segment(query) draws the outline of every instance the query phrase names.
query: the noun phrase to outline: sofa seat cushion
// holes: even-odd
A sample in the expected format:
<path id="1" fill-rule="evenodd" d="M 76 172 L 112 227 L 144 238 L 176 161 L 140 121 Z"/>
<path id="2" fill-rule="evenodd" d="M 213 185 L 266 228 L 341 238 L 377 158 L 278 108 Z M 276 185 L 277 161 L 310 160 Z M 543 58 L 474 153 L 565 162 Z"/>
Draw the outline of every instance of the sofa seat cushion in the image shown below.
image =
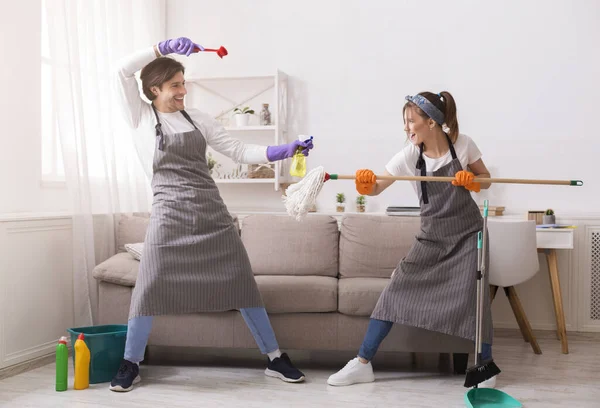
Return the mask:
<path id="1" fill-rule="evenodd" d="M 389 278 L 402 258 L 406 256 L 415 241 L 415 237 L 420 229 L 420 217 L 405 217 L 349 214 L 343 216 L 340 229 L 340 240 L 339 269 L 341 277 L 368 277 Z"/>
<path id="2" fill-rule="evenodd" d="M 318 215 L 307 216 L 301 223 L 289 216 L 265 215 L 249 215 L 243 219 L 241 231 L 242 240 L 248 254 L 252 267 L 254 275 L 284 275 L 325 276 L 336 277 L 338 273 L 339 231 L 336 219 L 330 216 Z"/>
<path id="3" fill-rule="evenodd" d="M 343 314 L 355 316 L 370 316 L 372 313 L 383 290 L 391 280 L 386 278 L 345 278 L 339 280 L 338 288 L 339 296 L 339 302 L 338 311 Z"/>
<path id="4" fill-rule="evenodd" d="M 266 309 L 268 313 L 305 313 L 336 312 L 338 304 L 338 281 L 336 278 L 320 276 L 280 276 L 259 275 L 255 277 L 260 292 L 264 301 Z"/>
<path id="5" fill-rule="evenodd" d="M 125 286 L 134 287 L 137 278 L 140 262 L 127 252 L 120 252 L 96 266 L 93 271 L 93 277 L 98 280 Z"/>

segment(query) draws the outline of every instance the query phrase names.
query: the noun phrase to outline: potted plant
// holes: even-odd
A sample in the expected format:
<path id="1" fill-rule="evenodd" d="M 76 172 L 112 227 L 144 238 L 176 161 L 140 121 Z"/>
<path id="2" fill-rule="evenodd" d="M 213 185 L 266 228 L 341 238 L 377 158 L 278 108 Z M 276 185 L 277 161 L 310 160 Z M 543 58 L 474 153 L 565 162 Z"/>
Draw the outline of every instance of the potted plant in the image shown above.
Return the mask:
<path id="1" fill-rule="evenodd" d="M 343 193 L 340 193 L 336 194 L 336 212 L 343 212 L 345 211 L 345 207 L 344 202 L 345 204 L 345 194 Z"/>
<path id="2" fill-rule="evenodd" d="M 364 213 L 365 212 L 366 202 L 366 197 L 363 195 L 359 195 L 356 199 L 356 211 L 360 213 Z"/>
<path id="3" fill-rule="evenodd" d="M 235 108 L 233 112 L 236 121 L 236 125 L 239 127 L 247 126 L 249 121 L 250 115 L 252 115 L 256 112 L 252 109 L 247 106 L 246 106 L 242 108 Z"/>
<path id="4" fill-rule="evenodd" d="M 216 169 L 222 166 L 218 163 L 212 156 L 211 152 L 208 152 L 207 157 L 207 163 L 209 171 L 209 173 L 212 177 L 213 171 L 213 170 L 217 172 L 217 177 L 221 176 L 220 175 Z"/>
<path id="5" fill-rule="evenodd" d="M 554 211 L 551 209 L 547 209 L 543 217 L 543 224 L 554 224 L 556 223 Z"/>

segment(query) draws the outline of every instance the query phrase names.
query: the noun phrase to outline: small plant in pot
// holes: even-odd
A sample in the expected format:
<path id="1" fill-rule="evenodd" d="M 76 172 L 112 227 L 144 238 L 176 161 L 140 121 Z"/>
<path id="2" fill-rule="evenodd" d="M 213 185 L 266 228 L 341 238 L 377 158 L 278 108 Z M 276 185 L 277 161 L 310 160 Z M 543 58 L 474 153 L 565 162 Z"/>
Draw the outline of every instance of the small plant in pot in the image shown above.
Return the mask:
<path id="1" fill-rule="evenodd" d="M 543 217 L 543 224 L 554 224 L 556 223 L 554 211 L 551 209 L 547 209 Z"/>
<path id="2" fill-rule="evenodd" d="M 208 152 L 207 157 L 207 163 L 209 171 L 209 173 L 212 177 L 213 173 L 213 169 L 217 174 L 217 177 L 221 177 L 217 169 L 222 166 L 213 158 L 211 152 Z"/>
<path id="3" fill-rule="evenodd" d="M 360 213 L 361 213 L 365 212 L 366 204 L 366 197 L 363 195 L 359 195 L 356 199 L 356 211 Z"/>
<path id="4" fill-rule="evenodd" d="M 235 108 L 233 112 L 236 121 L 236 125 L 239 127 L 247 126 L 249 122 L 250 115 L 252 115 L 256 112 L 252 109 L 247 106 L 246 106 L 242 108 Z"/>
<path id="5" fill-rule="evenodd" d="M 344 212 L 345 210 L 345 194 L 343 193 L 339 193 L 337 194 L 336 195 L 336 212 Z"/>

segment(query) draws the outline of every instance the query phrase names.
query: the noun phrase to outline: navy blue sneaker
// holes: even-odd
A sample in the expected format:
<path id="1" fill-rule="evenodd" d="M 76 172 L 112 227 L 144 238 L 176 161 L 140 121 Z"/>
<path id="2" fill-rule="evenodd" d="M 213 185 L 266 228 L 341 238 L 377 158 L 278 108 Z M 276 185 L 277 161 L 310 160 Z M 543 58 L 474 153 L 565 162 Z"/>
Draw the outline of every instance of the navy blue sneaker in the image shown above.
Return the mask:
<path id="1" fill-rule="evenodd" d="M 292 383 L 304 381 L 305 377 L 303 373 L 295 367 L 286 353 L 283 353 L 281 356 L 271 361 L 269 360 L 267 369 L 264 371 L 267 376 L 278 378 L 286 382 L 292 382 Z"/>
<path id="2" fill-rule="evenodd" d="M 123 360 L 117 373 L 111 382 L 109 389 L 116 392 L 127 392 L 133 390 L 133 385 L 138 383 L 141 381 L 141 377 L 139 375 L 139 367 L 138 365 L 127 360 L 123 359 Z"/>

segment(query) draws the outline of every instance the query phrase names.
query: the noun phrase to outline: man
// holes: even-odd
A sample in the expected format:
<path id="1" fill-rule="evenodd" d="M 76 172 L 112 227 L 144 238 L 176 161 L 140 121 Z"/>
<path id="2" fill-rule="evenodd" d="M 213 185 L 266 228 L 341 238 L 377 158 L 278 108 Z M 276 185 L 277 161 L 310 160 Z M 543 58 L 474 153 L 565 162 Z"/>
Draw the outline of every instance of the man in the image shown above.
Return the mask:
<path id="1" fill-rule="evenodd" d="M 152 47 L 138 52 L 123 61 L 117 73 L 122 107 L 131 126 L 137 129 L 135 143 L 138 154 L 146 172 L 151 177 L 154 200 L 139 271 L 131 302 L 124 360 L 110 387 L 114 391 L 130 391 L 139 380 L 139 368 L 151 329 L 153 317 L 157 315 L 223 311 L 239 309 L 250 329 L 262 353 L 268 355 L 268 366 L 264 374 L 290 382 L 304 381 L 304 374 L 294 366 L 288 356 L 280 351 L 256 284 L 247 254 L 231 217 L 208 170 L 206 151 L 207 145 L 238 162 L 255 164 L 284 159 L 292 156 L 299 147 L 306 156 L 313 147 L 312 142 L 295 142 L 278 146 L 249 145 L 230 137 L 221 125 L 208 115 L 194 109 L 184 110 L 185 82 L 183 64 L 165 56 L 172 53 L 188 56 L 197 49 L 204 49 L 187 38 L 183 37 L 164 41 Z M 152 103 L 147 103 L 140 97 L 135 73 L 141 69 L 142 92 Z"/>

